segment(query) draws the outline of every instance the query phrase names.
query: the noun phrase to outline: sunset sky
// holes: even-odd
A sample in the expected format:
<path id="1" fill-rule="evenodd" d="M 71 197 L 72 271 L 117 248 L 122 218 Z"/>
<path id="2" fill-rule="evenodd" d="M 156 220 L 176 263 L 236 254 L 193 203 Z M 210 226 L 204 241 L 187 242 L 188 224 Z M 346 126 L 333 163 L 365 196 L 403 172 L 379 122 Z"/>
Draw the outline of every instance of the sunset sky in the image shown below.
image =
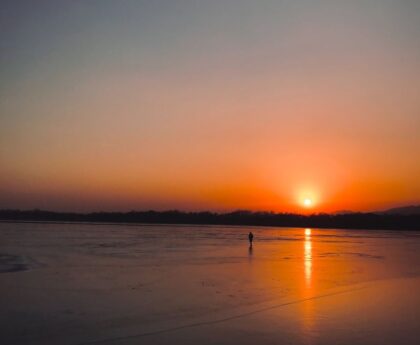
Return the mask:
<path id="1" fill-rule="evenodd" d="M 55 1 L 1 1 L 0 11 L 0 208 L 35 208 L 70 211 L 168 209 L 225 211 L 239 209 L 305 212 L 329 212 L 339 210 L 374 210 L 420 202 L 420 0 L 313 1 L 247 0 L 175 1 Z M 311 201 L 310 207 L 303 207 L 305 198 Z"/>

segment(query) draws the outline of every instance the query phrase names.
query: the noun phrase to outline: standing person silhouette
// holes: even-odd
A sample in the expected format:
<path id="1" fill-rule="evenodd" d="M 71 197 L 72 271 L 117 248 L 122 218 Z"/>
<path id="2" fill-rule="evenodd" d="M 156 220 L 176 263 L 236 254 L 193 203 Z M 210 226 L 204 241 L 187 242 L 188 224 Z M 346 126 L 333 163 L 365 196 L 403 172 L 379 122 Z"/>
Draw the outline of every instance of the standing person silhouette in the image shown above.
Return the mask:
<path id="1" fill-rule="evenodd" d="M 250 247 L 252 247 L 253 242 L 253 238 L 254 236 L 252 232 L 251 231 L 248 235 L 248 238 L 250 243 Z"/>

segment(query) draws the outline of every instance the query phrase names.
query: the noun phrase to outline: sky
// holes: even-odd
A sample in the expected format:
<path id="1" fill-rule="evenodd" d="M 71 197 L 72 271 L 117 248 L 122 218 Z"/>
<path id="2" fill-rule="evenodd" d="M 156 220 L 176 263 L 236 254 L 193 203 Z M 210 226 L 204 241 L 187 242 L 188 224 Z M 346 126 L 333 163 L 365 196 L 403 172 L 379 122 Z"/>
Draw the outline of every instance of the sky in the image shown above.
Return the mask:
<path id="1" fill-rule="evenodd" d="M 420 2 L 415 0 L 324 1 L 320 0 L 126 1 L 6 1 L 0 3 L 0 208 L 42 209 L 76 211 L 168 209 L 228 211 L 237 209 L 268 210 L 279 212 L 331 212 L 339 210 L 370 211 L 420 202 Z M 311 201 L 310 207 L 303 207 L 305 198 Z"/>

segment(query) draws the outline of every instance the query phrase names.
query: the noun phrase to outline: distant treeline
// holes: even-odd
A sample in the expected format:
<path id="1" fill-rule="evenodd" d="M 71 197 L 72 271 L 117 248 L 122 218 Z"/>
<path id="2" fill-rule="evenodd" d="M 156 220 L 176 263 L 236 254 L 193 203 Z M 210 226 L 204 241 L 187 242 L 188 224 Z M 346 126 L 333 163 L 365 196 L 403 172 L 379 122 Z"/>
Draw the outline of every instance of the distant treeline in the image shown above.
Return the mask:
<path id="1" fill-rule="evenodd" d="M 69 213 L 37 210 L 0 210 L 0 220 L 7 221 L 38 221 L 61 222 L 87 222 L 110 223 L 135 223 L 166 224 L 196 224 L 219 225 L 242 225 L 265 226 L 294 227 L 325 228 L 381 229 L 420 230 L 420 215 L 394 215 L 370 213 L 333 214 L 322 214 L 304 215 L 283 213 L 265 212 L 238 211 L 227 213 L 199 212 L 165 211 L 133 211 L 124 213 L 118 212 Z"/>

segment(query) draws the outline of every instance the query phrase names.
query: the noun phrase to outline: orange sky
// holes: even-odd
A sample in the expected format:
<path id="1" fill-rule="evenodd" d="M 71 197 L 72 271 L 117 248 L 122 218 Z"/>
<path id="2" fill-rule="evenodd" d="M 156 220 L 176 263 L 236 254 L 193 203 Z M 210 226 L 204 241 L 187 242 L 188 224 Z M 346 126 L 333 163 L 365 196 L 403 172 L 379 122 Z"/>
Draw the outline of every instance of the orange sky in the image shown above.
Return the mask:
<path id="1" fill-rule="evenodd" d="M 149 209 L 224 210 L 240 209 L 306 212 L 326 212 L 340 210 L 372 210 L 420 202 L 420 135 L 419 20 L 409 2 L 368 1 L 362 4 L 344 4 L 303 1 L 295 3 L 237 1 L 191 4 L 184 2 L 152 5 L 139 1 L 120 6 L 99 3 L 91 7 L 77 1 L 62 8 L 48 2 L 41 7 L 7 5 L 3 10 L 5 28 L 0 35 L 5 47 L 1 64 L 2 72 L 0 114 L 0 208 L 36 208 L 77 211 Z M 313 207 L 307 210 L 301 207 L 304 198 L 313 200 Z"/>

